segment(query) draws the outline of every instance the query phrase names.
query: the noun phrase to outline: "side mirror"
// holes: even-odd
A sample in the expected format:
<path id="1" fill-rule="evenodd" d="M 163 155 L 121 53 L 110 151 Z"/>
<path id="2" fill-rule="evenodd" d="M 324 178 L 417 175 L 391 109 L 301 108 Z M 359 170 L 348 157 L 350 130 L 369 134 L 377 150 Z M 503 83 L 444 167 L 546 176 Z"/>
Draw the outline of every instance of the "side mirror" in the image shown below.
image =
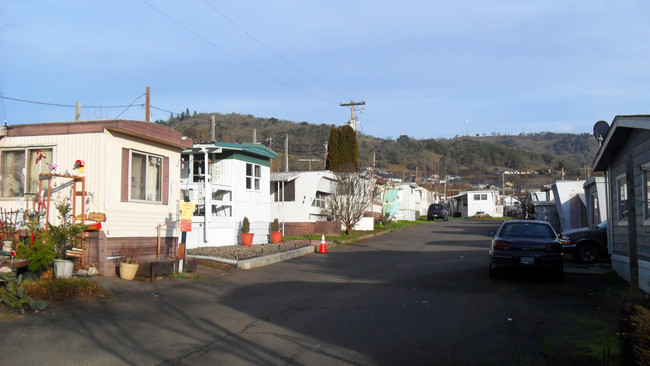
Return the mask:
<path id="1" fill-rule="evenodd" d="M 487 234 L 492 237 L 496 234 L 496 232 L 492 231 L 491 231 Z"/>

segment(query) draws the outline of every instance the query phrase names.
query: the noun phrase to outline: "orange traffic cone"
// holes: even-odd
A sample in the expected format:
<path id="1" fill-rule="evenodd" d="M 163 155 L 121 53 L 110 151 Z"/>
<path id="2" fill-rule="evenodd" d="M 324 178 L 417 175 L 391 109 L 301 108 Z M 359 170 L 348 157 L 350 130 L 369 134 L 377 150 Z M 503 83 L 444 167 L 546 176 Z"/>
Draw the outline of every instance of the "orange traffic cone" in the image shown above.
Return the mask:
<path id="1" fill-rule="evenodd" d="M 325 254 L 326 252 L 327 254 L 327 246 L 326 246 L 324 234 L 322 234 L 321 242 L 320 244 L 319 253 Z"/>

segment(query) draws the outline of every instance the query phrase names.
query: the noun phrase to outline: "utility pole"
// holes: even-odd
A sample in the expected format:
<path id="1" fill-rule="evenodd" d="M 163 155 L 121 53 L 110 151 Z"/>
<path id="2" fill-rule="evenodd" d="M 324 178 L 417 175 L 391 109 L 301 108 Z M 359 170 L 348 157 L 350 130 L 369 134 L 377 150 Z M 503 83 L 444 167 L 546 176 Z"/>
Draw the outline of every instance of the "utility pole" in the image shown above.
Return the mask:
<path id="1" fill-rule="evenodd" d="M 211 117 L 211 142 L 216 142 L 216 117 L 217 116 L 213 115 Z"/>
<path id="2" fill-rule="evenodd" d="M 286 134 L 285 137 L 285 172 L 287 172 L 289 171 L 289 167 L 288 150 L 288 134 Z"/>
<path id="3" fill-rule="evenodd" d="M 356 133 L 357 132 L 357 128 L 359 123 L 355 116 L 355 110 L 359 110 L 355 108 L 356 106 L 365 105 L 365 101 L 355 102 L 356 101 L 351 101 L 348 103 L 340 103 L 340 106 L 345 107 L 350 107 L 351 111 L 351 117 L 349 121 L 348 122 L 355 132 Z"/>
<path id="4" fill-rule="evenodd" d="M 325 153 L 323 169 L 326 169 L 327 165 L 328 149 L 328 142 L 327 139 L 324 143 L 325 149 Z"/>
<path id="5" fill-rule="evenodd" d="M 146 113 L 145 120 L 145 121 L 150 122 L 150 88 L 148 85 L 146 88 L 146 101 L 145 106 L 146 104 L 145 111 L 145 115 Z"/>
<path id="6" fill-rule="evenodd" d="M 77 101 L 76 103 L 75 120 L 75 121 L 79 121 L 80 120 L 81 108 L 81 102 Z"/>

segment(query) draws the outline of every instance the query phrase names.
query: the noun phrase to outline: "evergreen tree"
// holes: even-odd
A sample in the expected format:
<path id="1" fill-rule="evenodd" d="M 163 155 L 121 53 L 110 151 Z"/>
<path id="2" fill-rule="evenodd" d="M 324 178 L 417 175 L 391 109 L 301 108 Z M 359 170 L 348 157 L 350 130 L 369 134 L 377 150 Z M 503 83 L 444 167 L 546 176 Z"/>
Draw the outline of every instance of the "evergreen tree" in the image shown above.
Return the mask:
<path id="1" fill-rule="evenodd" d="M 326 160 L 326 169 L 331 170 L 335 170 L 339 164 L 340 158 L 339 149 L 340 131 L 334 126 L 332 126 L 330 132 L 330 136 L 328 140 L 328 148 Z"/>
<path id="2" fill-rule="evenodd" d="M 328 141 L 328 153 L 326 163 L 326 169 L 334 171 L 358 171 L 359 167 L 359 155 L 358 144 L 354 130 L 349 126 L 347 125 L 340 128 L 332 127 L 330 133 L 330 137 Z"/>
<path id="3" fill-rule="evenodd" d="M 348 171 L 359 171 L 359 153 L 358 144 L 355 131 L 350 125 L 346 125 L 341 127 L 340 134 L 340 142 L 342 158 L 341 165 L 342 168 Z"/>

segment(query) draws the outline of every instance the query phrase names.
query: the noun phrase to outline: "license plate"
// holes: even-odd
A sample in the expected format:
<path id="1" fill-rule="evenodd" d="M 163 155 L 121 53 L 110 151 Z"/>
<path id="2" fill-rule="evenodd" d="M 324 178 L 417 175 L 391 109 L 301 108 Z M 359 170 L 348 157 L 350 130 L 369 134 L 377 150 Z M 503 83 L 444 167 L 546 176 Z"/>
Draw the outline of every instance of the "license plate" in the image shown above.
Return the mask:
<path id="1" fill-rule="evenodd" d="M 534 257 L 520 257 L 520 263 L 526 265 L 534 264 Z"/>

